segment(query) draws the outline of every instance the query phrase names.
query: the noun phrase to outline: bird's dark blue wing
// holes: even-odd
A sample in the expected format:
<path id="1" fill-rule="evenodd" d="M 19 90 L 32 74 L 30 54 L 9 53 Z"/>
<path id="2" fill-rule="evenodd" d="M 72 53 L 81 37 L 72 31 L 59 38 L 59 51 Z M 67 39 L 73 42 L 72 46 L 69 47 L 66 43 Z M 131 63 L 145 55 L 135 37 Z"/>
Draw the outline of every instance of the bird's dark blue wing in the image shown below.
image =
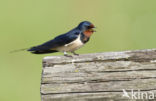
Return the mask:
<path id="1" fill-rule="evenodd" d="M 49 41 L 41 45 L 34 47 L 31 48 L 27 51 L 42 51 L 53 50 L 51 49 L 56 48 L 64 45 L 69 43 L 73 41 L 77 38 L 80 33 L 80 31 L 78 30 L 71 30 L 71 31 L 65 34 L 63 34 L 59 36 L 58 36 L 52 40 Z"/>

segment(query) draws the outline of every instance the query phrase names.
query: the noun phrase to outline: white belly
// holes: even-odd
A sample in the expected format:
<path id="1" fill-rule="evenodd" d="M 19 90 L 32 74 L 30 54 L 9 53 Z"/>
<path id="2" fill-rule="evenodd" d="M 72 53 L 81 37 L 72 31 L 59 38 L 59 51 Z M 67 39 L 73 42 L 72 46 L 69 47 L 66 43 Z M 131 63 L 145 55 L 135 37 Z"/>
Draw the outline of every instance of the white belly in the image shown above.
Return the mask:
<path id="1" fill-rule="evenodd" d="M 66 46 L 58 47 L 56 50 L 63 52 L 71 52 L 76 50 L 80 48 L 84 45 L 81 41 L 80 38 L 80 34 L 77 39 L 70 43 L 65 45 Z"/>

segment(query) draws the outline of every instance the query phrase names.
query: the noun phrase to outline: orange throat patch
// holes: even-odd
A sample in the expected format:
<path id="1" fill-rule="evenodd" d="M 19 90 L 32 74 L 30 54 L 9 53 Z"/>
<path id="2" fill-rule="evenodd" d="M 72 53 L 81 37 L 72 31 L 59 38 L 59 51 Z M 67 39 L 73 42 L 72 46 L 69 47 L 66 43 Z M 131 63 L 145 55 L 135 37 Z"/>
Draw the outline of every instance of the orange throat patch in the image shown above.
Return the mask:
<path id="1" fill-rule="evenodd" d="M 91 31 L 87 30 L 83 32 L 85 36 L 90 37 L 93 33 L 93 31 Z"/>

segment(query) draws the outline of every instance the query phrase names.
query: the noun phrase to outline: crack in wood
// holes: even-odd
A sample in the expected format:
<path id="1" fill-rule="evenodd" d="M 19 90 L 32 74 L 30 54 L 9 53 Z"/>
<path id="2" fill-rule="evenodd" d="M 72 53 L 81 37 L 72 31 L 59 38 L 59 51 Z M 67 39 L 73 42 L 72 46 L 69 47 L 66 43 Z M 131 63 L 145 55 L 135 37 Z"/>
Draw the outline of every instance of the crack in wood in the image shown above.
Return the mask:
<path id="1" fill-rule="evenodd" d="M 139 72 L 144 71 L 156 71 L 156 69 L 134 69 L 130 70 L 124 70 L 120 71 L 122 70 L 118 70 L 112 71 L 114 70 L 108 71 L 96 71 L 99 73 L 105 73 L 118 72 L 130 72 L 137 71 L 137 72 L 141 71 Z"/>
<path id="2" fill-rule="evenodd" d="M 124 81 L 122 82 L 126 81 L 124 82 L 129 81 L 130 81 L 138 79 L 143 79 L 141 80 L 146 79 L 156 79 L 156 77 L 140 77 L 142 78 L 138 77 L 140 78 L 128 78 L 118 79 L 110 80 L 98 79 L 85 81 L 81 81 L 77 82 L 73 81 L 74 82 L 70 81 L 71 82 L 65 81 L 67 82 L 64 81 L 64 83 L 69 84 L 85 84 L 86 82 L 89 83 L 97 83 L 110 82 L 117 82 Z M 52 82 L 48 83 L 41 83 L 42 85 L 51 84 L 62 84 L 63 82 L 57 83 L 59 82 Z"/>
<path id="3" fill-rule="evenodd" d="M 68 94 L 81 93 L 97 93 L 110 92 L 114 92 L 112 93 L 117 92 L 123 92 L 122 88 L 121 90 L 116 90 L 112 91 L 114 90 L 108 91 L 91 91 L 77 92 L 68 92 L 54 93 L 48 93 L 44 94 L 46 93 L 40 93 L 43 95 L 49 95 L 62 94 Z M 148 92 L 149 91 L 155 91 L 156 89 L 156 88 L 152 89 L 143 89 L 139 91 L 144 91 L 142 92 L 146 91 Z M 127 92 L 131 92 L 131 89 L 126 89 Z M 134 92 L 139 90 L 137 89 L 133 89 Z"/>

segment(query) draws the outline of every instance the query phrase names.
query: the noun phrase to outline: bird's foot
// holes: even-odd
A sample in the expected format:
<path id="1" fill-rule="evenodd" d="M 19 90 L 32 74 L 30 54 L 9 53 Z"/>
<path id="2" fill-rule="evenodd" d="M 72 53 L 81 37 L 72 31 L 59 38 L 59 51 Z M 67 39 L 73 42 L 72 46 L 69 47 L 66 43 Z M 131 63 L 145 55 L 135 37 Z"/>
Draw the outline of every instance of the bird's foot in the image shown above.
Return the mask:
<path id="1" fill-rule="evenodd" d="M 64 51 L 64 56 L 68 57 L 72 57 L 72 55 L 70 55 L 65 52 Z"/>
<path id="2" fill-rule="evenodd" d="M 73 53 L 72 51 L 73 55 L 79 56 L 80 55 L 74 52 Z"/>

